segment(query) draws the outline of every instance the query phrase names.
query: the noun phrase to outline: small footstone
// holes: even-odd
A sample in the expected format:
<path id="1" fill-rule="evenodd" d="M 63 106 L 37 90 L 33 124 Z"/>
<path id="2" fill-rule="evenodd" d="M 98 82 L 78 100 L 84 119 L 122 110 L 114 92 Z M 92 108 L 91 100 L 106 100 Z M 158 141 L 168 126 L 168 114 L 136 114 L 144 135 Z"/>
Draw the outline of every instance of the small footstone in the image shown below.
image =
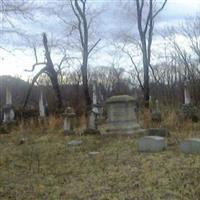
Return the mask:
<path id="1" fill-rule="evenodd" d="M 69 142 L 68 141 L 68 145 L 72 146 L 76 146 L 82 144 L 82 141 L 80 140 L 73 140 Z"/>
<path id="2" fill-rule="evenodd" d="M 164 138 L 163 137 L 155 136 L 146 136 L 144 137 L 139 139 L 138 142 L 138 150 L 142 152 L 158 152 L 163 151 L 166 147 L 167 146 Z"/>
<path id="3" fill-rule="evenodd" d="M 184 153 L 189 154 L 200 154 L 200 138 L 189 138 L 191 139 L 187 139 L 182 142 L 181 142 L 180 146 L 180 150 Z"/>
<path id="4" fill-rule="evenodd" d="M 97 156 L 95 155 L 99 154 L 99 152 L 94 151 L 92 152 L 87 153 L 91 156 Z"/>

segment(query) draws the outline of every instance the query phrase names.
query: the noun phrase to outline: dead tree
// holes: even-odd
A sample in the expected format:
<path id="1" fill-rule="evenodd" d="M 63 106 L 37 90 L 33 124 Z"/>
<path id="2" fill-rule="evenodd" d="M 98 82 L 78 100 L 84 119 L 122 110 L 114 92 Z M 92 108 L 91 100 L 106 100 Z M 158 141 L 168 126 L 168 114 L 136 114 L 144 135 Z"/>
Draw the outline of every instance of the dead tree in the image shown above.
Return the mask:
<path id="1" fill-rule="evenodd" d="M 151 67 L 151 50 L 153 34 L 155 19 L 158 14 L 162 11 L 165 6 L 168 0 L 164 0 L 164 1 L 159 9 L 155 9 L 155 5 L 156 1 L 151 0 L 145 1 L 147 0 L 136 0 L 137 20 L 137 25 L 140 38 L 141 45 L 142 57 L 144 73 L 144 85 L 143 83 L 144 91 L 143 89 L 144 94 L 145 106 L 149 108 L 149 70 Z M 145 14 L 146 10 L 147 8 L 147 14 L 146 12 Z M 146 6 L 146 9 L 143 8 Z"/>
<path id="2" fill-rule="evenodd" d="M 71 7 L 75 16 L 77 19 L 77 27 L 79 34 L 81 44 L 82 58 L 81 70 L 83 86 L 86 104 L 86 114 L 91 109 L 92 101 L 92 100 L 89 93 L 88 78 L 88 60 L 89 56 L 94 49 L 98 44 L 100 40 L 100 39 L 94 43 L 90 48 L 89 45 L 89 30 L 91 23 L 91 21 L 88 22 L 87 16 L 86 13 L 86 0 L 70 0 L 71 4 Z"/>
<path id="3" fill-rule="evenodd" d="M 62 107 L 62 100 L 60 88 L 58 80 L 58 73 L 55 69 L 54 65 L 52 61 L 48 45 L 48 41 L 47 38 L 46 33 L 43 33 L 43 44 L 45 51 L 45 55 L 46 61 L 44 62 L 38 62 L 36 50 L 34 47 L 35 59 L 36 57 L 36 62 L 33 66 L 31 70 L 25 70 L 28 71 L 33 72 L 36 66 L 39 65 L 44 65 L 44 67 L 35 75 L 29 88 L 24 102 L 23 108 L 25 108 L 27 104 L 33 87 L 35 83 L 41 74 L 45 73 L 50 79 L 56 98 L 57 109 L 59 109 L 59 111 Z M 63 57 L 62 61 L 64 59 Z M 62 65 L 62 62 L 61 63 Z"/>

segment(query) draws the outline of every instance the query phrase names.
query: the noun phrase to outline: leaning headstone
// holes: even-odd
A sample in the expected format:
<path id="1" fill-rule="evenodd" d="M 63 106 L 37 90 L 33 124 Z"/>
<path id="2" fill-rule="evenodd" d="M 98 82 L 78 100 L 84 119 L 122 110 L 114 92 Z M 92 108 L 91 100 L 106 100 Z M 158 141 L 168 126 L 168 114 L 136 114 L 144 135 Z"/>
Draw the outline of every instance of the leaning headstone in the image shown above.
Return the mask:
<path id="1" fill-rule="evenodd" d="M 136 112 L 136 101 L 133 97 L 126 95 L 117 95 L 119 96 L 114 96 L 108 99 L 106 103 L 107 113 L 107 119 L 106 132 L 109 134 L 132 134 L 140 130 L 140 127 L 137 121 Z"/>
<path id="2" fill-rule="evenodd" d="M 169 136 L 169 130 L 165 128 L 150 128 L 148 131 L 148 135 L 151 136 L 156 136 L 165 137 Z"/>
<path id="3" fill-rule="evenodd" d="M 71 107 L 68 107 L 63 115 L 64 119 L 64 127 L 63 125 L 64 130 L 64 134 L 68 135 L 73 134 L 74 134 L 74 119 L 76 115 L 74 112 L 73 113 Z"/>
<path id="4" fill-rule="evenodd" d="M 13 122 L 15 117 L 15 115 L 12 103 L 12 94 L 8 88 L 6 90 L 6 104 L 3 108 L 3 122 L 6 123 Z"/>
<path id="5" fill-rule="evenodd" d="M 184 153 L 189 154 L 200 154 L 200 138 L 189 138 L 191 139 L 187 139 L 181 142 L 180 146 L 180 150 Z"/>
<path id="6" fill-rule="evenodd" d="M 140 138 L 138 141 L 138 150 L 141 152 L 158 152 L 162 151 L 167 148 L 165 147 L 167 146 L 166 143 L 165 138 L 157 136 L 147 136 Z"/>

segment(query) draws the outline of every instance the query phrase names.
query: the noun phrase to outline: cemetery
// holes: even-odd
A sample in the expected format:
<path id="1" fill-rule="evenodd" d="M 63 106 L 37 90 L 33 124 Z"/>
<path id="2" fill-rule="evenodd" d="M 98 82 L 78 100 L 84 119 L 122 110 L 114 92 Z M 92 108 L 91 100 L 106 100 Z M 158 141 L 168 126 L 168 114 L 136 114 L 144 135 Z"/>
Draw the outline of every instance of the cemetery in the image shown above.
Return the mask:
<path id="1" fill-rule="evenodd" d="M 0 200 L 138 200 L 200 200 L 200 17 L 199 13 L 200 5 L 199 1 L 157 0 L 112 1 L 84 0 L 50 1 L 0 0 L 1 27 L 0 50 Z M 182 12 L 188 10 L 187 14 Z"/>

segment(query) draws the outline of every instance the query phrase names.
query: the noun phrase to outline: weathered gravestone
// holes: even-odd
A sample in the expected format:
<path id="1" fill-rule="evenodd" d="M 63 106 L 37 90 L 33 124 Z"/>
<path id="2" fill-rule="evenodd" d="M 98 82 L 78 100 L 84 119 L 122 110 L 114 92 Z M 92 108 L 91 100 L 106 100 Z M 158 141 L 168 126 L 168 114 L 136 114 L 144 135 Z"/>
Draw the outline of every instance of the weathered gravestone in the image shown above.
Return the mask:
<path id="1" fill-rule="evenodd" d="M 80 140 L 73 140 L 67 143 L 69 144 L 67 145 L 72 146 L 78 146 L 82 144 L 82 141 Z"/>
<path id="2" fill-rule="evenodd" d="M 185 119 L 190 119 L 194 122 L 197 122 L 198 120 L 198 111 L 197 107 L 195 107 L 192 103 L 190 94 L 188 84 L 186 81 L 184 84 L 184 103 L 181 108 L 181 116 Z"/>
<path id="3" fill-rule="evenodd" d="M 187 139 L 181 142 L 180 146 L 180 150 L 184 153 L 189 154 L 200 154 L 200 138 L 189 138 L 191 139 Z"/>
<path id="4" fill-rule="evenodd" d="M 15 115 L 12 103 L 12 95 L 9 89 L 7 87 L 6 92 L 6 104 L 3 108 L 3 122 L 6 123 L 13 122 L 14 120 Z"/>
<path id="5" fill-rule="evenodd" d="M 76 116 L 74 112 L 73 113 L 71 107 L 68 107 L 63 115 L 64 119 L 64 124 L 63 129 L 64 127 L 64 133 L 68 135 L 69 134 L 74 134 L 74 120 L 75 116 Z"/>
<path id="6" fill-rule="evenodd" d="M 97 88 L 96 83 L 93 83 L 92 98 L 92 108 L 87 114 L 87 128 L 83 131 L 83 135 L 93 135 L 100 134 L 100 131 L 98 129 L 98 125 L 97 121 L 99 117 L 100 113 L 99 111 L 99 107 L 97 97 Z"/>
<path id="7" fill-rule="evenodd" d="M 98 114 L 99 113 L 95 112 L 95 110 L 90 110 L 92 111 L 88 112 L 88 128 L 91 129 L 97 129 L 97 118 Z"/>
<path id="8" fill-rule="evenodd" d="M 191 104 L 191 99 L 189 90 L 188 85 L 188 84 L 185 80 L 184 87 L 184 104 Z"/>
<path id="9" fill-rule="evenodd" d="M 152 122 L 161 122 L 162 118 L 162 117 L 159 107 L 159 103 L 158 99 L 154 100 L 151 98 L 150 99 L 150 108 L 151 118 Z"/>
<path id="10" fill-rule="evenodd" d="M 136 101 L 133 97 L 126 95 L 117 95 L 119 96 L 114 96 L 108 99 L 106 103 L 107 113 L 107 121 L 106 132 L 109 134 L 132 134 L 140 129 L 140 127 L 137 121 L 136 112 Z"/>
<path id="11" fill-rule="evenodd" d="M 138 141 L 138 150 L 141 152 L 158 152 L 163 151 L 167 147 L 165 139 L 163 137 L 155 136 L 147 136 L 140 138 Z"/>
<path id="12" fill-rule="evenodd" d="M 44 118 L 46 115 L 45 111 L 45 107 L 43 99 L 43 93 L 42 90 L 40 94 L 39 105 L 39 113 L 41 118 Z"/>

